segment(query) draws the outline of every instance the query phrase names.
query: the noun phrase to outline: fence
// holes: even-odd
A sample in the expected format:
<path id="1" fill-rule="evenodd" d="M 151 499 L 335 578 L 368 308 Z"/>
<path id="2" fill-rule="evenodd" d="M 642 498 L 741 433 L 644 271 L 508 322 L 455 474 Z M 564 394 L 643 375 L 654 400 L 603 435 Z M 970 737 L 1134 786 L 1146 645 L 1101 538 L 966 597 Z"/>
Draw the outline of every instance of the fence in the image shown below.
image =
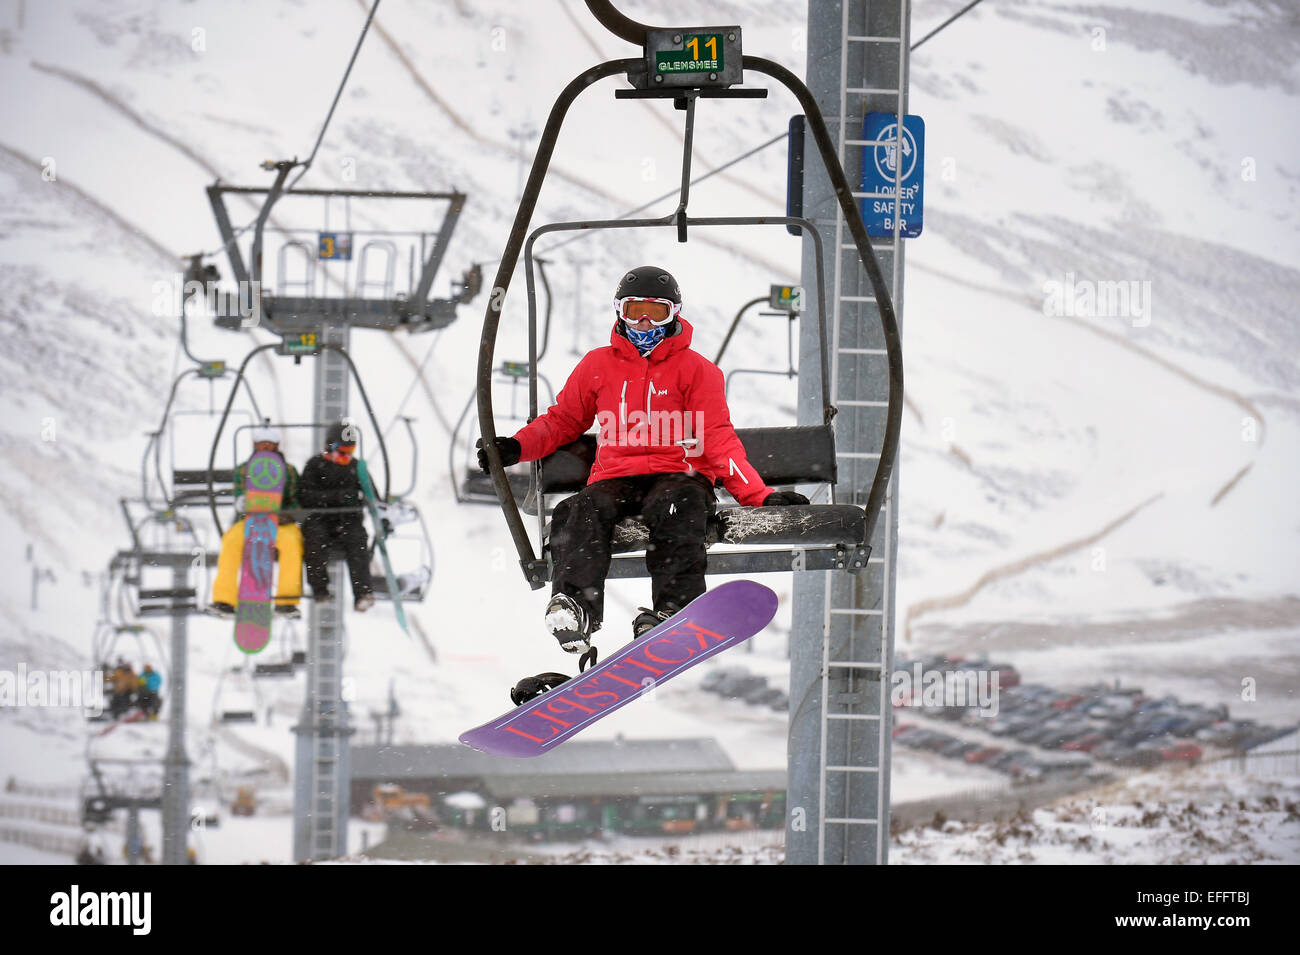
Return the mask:
<path id="1" fill-rule="evenodd" d="M 1275 752 L 1257 752 L 1251 751 L 1231 754 L 1212 761 L 1211 765 L 1220 770 L 1224 770 L 1238 774 L 1263 777 L 1279 777 L 1300 775 L 1300 749 Z"/>

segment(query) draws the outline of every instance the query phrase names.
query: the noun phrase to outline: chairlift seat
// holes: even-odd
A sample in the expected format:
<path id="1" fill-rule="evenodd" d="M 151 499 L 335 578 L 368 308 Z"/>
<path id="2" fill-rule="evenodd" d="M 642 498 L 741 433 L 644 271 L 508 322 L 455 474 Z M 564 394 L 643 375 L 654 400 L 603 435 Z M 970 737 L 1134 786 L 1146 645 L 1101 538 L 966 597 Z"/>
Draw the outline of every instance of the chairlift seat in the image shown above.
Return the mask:
<path id="1" fill-rule="evenodd" d="M 496 491 L 490 475 L 484 474 L 477 469 L 468 471 L 462 484 L 462 494 L 467 498 L 489 500 L 492 504 L 497 501 Z M 507 475 L 510 486 L 516 499 L 523 499 L 529 492 L 532 477 L 527 473 L 513 472 L 508 470 Z"/>
<path id="2" fill-rule="evenodd" d="M 256 714 L 251 710 L 234 710 L 222 712 L 220 719 L 222 723 L 256 723 Z"/>
<path id="3" fill-rule="evenodd" d="M 745 447 L 748 460 L 770 486 L 801 484 L 834 483 L 836 479 L 836 465 L 833 434 L 830 425 L 737 429 L 736 433 Z M 596 434 L 585 434 L 575 441 L 562 447 L 542 461 L 542 490 L 548 494 L 574 493 L 587 484 L 596 454 Z"/>
<path id="4" fill-rule="evenodd" d="M 807 569 L 845 568 L 860 569 L 865 563 L 866 511 L 854 504 L 759 507 L 723 507 L 711 518 L 706 534 L 706 544 L 768 545 L 839 552 L 827 559 L 805 563 Z M 758 428 L 736 430 L 750 462 L 770 486 L 835 482 L 836 470 L 833 434 L 829 425 Z M 596 434 L 586 434 L 541 461 L 541 487 L 546 494 L 572 494 L 586 485 L 596 453 Z M 709 556 L 709 573 L 791 570 L 790 555 L 783 552 L 767 552 L 762 561 L 747 561 L 745 552 L 730 554 L 715 553 Z M 616 555 L 646 550 L 650 532 L 643 522 L 630 517 L 616 525 L 611 547 Z M 614 560 L 610 577 L 639 576 L 645 573 L 642 560 L 628 567 L 625 560 Z"/>
<path id="5" fill-rule="evenodd" d="M 294 675 L 295 667 L 292 661 L 270 663 L 262 662 L 255 664 L 253 676 L 258 677 L 290 677 Z"/>
<path id="6" fill-rule="evenodd" d="M 205 469 L 173 469 L 173 497 L 172 506 L 204 506 L 208 504 L 209 488 L 209 471 Z M 234 498 L 235 469 L 214 469 L 212 473 L 212 492 L 218 499 L 230 499 Z"/>

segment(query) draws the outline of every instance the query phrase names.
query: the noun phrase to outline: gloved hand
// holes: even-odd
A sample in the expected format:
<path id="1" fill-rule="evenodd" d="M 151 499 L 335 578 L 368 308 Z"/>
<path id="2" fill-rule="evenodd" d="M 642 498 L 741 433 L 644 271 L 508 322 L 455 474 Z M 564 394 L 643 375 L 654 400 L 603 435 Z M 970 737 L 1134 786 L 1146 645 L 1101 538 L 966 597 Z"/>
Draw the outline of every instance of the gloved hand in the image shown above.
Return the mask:
<path id="1" fill-rule="evenodd" d="M 382 533 L 384 538 L 391 536 L 393 529 L 392 525 L 388 519 L 385 517 L 381 519 Z"/>
<path id="2" fill-rule="evenodd" d="M 761 506 L 773 506 L 806 505 L 810 504 L 809 499 L 803 495 L 797 492 L 787 491 L 774 491 L 764 499 Z"/>
<path id="3" fill-rule="evenodd" d="M 508 467 L 519 462 L 522 453 L 520 442 L 513 438 L 505 437 L 497 437 L 494 442 L 501 459 L 503 467 Z M 476 443 L 478 464 L 484 473 L 489 473 L 488 459 L 480 438 Z"/>

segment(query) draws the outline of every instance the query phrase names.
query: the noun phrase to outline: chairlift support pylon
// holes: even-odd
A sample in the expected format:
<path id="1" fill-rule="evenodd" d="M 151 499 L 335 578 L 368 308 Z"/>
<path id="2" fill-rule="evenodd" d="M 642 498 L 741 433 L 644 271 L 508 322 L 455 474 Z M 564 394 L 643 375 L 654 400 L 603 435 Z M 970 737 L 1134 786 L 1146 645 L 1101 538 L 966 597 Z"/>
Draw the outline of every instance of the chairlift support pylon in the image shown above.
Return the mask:
<path id="1" fill-rule="evenodd" d="M 854 505 L 815 505 L 820 526 L 811 529 L 807 506 L 790 515 L 799 531 L 754 533 L 755 523 L 746 521 L 746 507 L 720 512 L 714 533 L 732 543 L 761 541 L 785 545 L 785 549 L 709 554 L 709 573 L 749 573 L 790 570 L 800 562 L 804 569 L 861 569 L 866 566 L 872 532 L 885 497 L 897 450 L 901 419 L 903 382 L 900 338 L 889 291 L 820 109 L 807 87 L 792 73 L 772 60 L 741 55 L 741 70 L 731 71 L 740 50 L 740 27 L 706 28 L 729 45 L 728 71 L 708 76 L 654 72 L 655 51 L 679 46 L 690 29 L 654 29 L 624 16 L 607 0 L 585 0 L 593 16 L 616 36 L 642 47 L 643 57 L 608 61 L 584 71 L 561 92 L 548 117 L 493 286 L 496 291 L 485 312 L 478 366 L 478 399 L 480 426 L 494 485 L 528 584 L 538 590 L 550 579 L 550 566 L 545 547 L 545 493 L 577 490 L 585 483 L 594 449 L 594 436 L 588 435 L 540 463 L 538 534 L 543 543 L 541 557 L 535 552 L 496 448 L 491 386 L 495 343 L 503 305 L 521 250 L 524 254 L 529 300 L 530 360 L 536 355 L 536 306 L 531 247 L 538 237 L 551 232 L 602 229 L 674 228 L 683 243 L 693 227 L 760 225 L 797 226 L 811 239 L 816 261 L 823 417 L 821 425 L 738 430 L 751 460 L 770 484 L 835 483 L 836 465 L 831 404 L 824 258 L 820 234 L 809 220 L 794 216 L 713 217 L 693 218 L 687 214 L 696 100 L 766 97 L 766 89 L 732 88 L 745 69 L 768 76 L 783 84 L 800 102 L 853 238 L 853 244 L 876 292 L 888 355 L 890 394 L 883 448 L 865 510 Z M 624 74 L 633 88 L 615 90 L 615 99 L 669 98 L 686 113 L 681 193 L 677 210 L 665 217 L 630 220 L 579 221 L 528 228 L 565 116 L 579 93 L 602 78 Z M 609 577 L 642 576 L 646 573 L 642 558 L 614 557 Z M 615 535 L 615 552 L 644 545 L 644 537 Z M 536 414 L 536 381 L 533 377 L 530 413 Z"/>
<path id="2" fill-rule="evenodd" d="M 316 357 L 313 418 L 327 423 L 348 416 L 348 378 L 349 371 L 362 386 L 346 349 L 352 328 L 422 331 L 445 327 L 454 320 L 457 306 L 470 300 L 482 287 L 481 269 L 472 266 L 448 299 L 430 300 L 433 281 L 466 198 L 465 194 L 292 189 L 285 182 L 296 160 L 263 164 L 276 175 L 271 187 L 253 188 L 212 185 L 207 192 L 236 280 L 247 293 L 241 303 L 256 308 L 260 326 L 281 337 L 276 351 L 295 358 Z M 417 280 L 412 253 L 411 284 L 405 296 L 389 286 L 385 273 L 382 298 L 365 297 L 372 287 L 363 272 L 359 286 L 349 289 L 345 272 L 342 296 L 326 297 L 314 286 L 304 286 L 302 296 L 262 290 L 262 251 L 272 208 L 283 199 L 302 197 L 446 200 L 449 208 L 436 235 L 419 233 L 420 267 Z M 300 861 L 331 858 L 345 851 L 348 819 L 346 766 L 352 727 L 347 703 L 343 698 L 343 592 L 346 586 L 342 566 L 333 561 L 329 570 L 334 600 L 310 602 L 307 612 L 309 648 L 305 697 L 295 731 L 294 816 L 294 858 Z M 224 197 L 233 192 L 265 197 L 254 226 L 247 266 L 227 211 Z M 361 390 L 384 460 L 383 500 L 389 500 L 390 472 L 382 432 Z M 243 318 L 228 317 L 220 325 L 237 328 Z M 209 461 L 209 489 L 216 446 Z M 386 233 L 380 242 L 390 242 L 392 233 Z"/>

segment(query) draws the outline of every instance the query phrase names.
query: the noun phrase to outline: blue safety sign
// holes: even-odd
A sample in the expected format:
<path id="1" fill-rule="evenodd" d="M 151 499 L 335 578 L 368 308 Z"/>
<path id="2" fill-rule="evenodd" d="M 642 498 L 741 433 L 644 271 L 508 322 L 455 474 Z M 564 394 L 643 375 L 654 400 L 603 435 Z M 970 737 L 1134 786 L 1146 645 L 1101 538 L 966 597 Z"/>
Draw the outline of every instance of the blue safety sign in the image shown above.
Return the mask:
<path id="1" fill-rule="evenodd" d="M 905 115 L 901 143 L 896 113 L 867 113 L 864 118 L 862 140 L 875 144 L 863 146 L 861 175 L 862 215 L 869 235 L 875 237 L 893 237 L 896 219 L 901 237 L 916 237 L 923 231 L 924 122 L 919 115 Z"/>

